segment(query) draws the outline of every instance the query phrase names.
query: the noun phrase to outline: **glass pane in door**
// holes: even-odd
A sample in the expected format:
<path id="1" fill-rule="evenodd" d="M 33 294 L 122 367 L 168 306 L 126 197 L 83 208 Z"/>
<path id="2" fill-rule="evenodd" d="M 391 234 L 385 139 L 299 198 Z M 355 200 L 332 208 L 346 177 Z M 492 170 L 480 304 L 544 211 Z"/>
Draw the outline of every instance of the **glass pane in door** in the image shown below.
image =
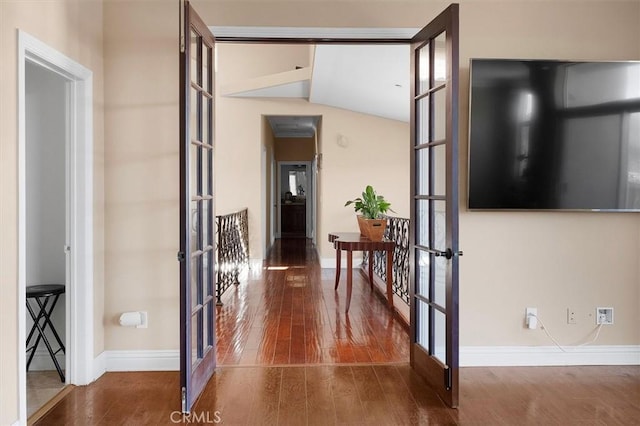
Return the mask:
<path id="1" fill-rule="evenodd" d="M 191 73 L 191 81 L 196 82 L 198 81 L 198 50 L 200 43 L 200 37 L 196 32 L 192 31 L 190 33 L 190 59 L 191 63 L 190 67 Z"/>
<path id="2" fill-rule="evenodd" d="M 429 228 L 429 200 L 422 199 L 417 201 L 416 210 L 416 244 L 427 247 L 429 246 L 429 235 L 430 237 Z"/>
<path id="3" fill-rule="evenodd" d="M 210 222 L 209 212 L 210 200 L 203 200 L 199 202 L 202 207 L 202 228 L 201 232 L 202 238 L 201 248 L 206 249 L 210 244 L 209 236 L 210 232 Z"/>
<path id="4" fill-rule="evenodd" d="M 195 141 L 199 139 L 199 120 L 198 113 L 199 115 L 198 104 L 198 98 L 197 100 L 198 93 L 196 89 L 192 88 L 190 90 L 190 99 L 189 103 L 190 107 L 190 125 L 189 132 L 191 141 Z"/>
<path id="5" fill-rule="evenodd" d="M 430 260 L 431 256 L 429 252 L 422 250 L 418 249 L 418 260 L 416 264 L 416 294 L 424 297 L 428 299 L 429 298 L 430 280 L 429 276 L 430 272 Z"/>
<path id="6" fill-rule="evenodd" d="M 212 195 L 213 189 L 210 183 L 211 179 L 212 167 L 212 151 L 210 147 L 205 147 L 202 152 L 203 158 L 202 157 L 203 165 L 203 172 L 202 170 L 204 180 L 203 183 L 203 191 L 202 195 Z"/>
<path id="7" fill-rule="evenodd" d="M 430 97 L 427 95 L 417 101 L 416 106 L 416 113 L 419 123 L 417 129 L 416 145 L 420 145 L 429 142 L 429 120 L 428 122 L 430 107 Z"/>
<path id="8" fill-rule="evenodd" d="M 429 162 L 429 158 L 430 148 L 422 148 L 416 151 L 416 172 L 416 195 L 429 195 L 429 184 L 430 180 L 429 171 L 430 166 Z"/>
<path id="9" fill-rule="evenodd" d="M 202 351 L 201 357 L 210 345 L 208 339 L 210 323 L 208 322 L 209 312 L 212 304 L 208 303 L 203 306 L 202 314 L 203 322 L 202 336 L 203 334 Z"/>
<path id="10" fill-rule="evenodd" d="M 436 309 L 433 309 L 434 313 L 434 322 L 433 326 L 434 342 L 434 347 L 432 353 L 438 360 L 444 364 L 447 364 L 446 351 L 446 340 L 447 336 L 446 329 L 446 318 L 445 314 Z"/>
<path id="11" fill-rule="evenodd" d="M 447 250 L 446 233 L 446 201 L 440 200 L 432 200 L 431 202 L 433 206 L 433 239 L 432 244 L 434 249 L 443 252 Z"/>
<path id="12" fill-rule="evenodd" d="M 446 145 L 444 144 L 432 146 L 430 149 L 430 153 L 432 157 L 431 161 L 431 165 L 433 168 L 431 177 L 433 180 L 433 186 L 431 195 L 441 196 L 446 195 L 446 172 L 447 168 L 446 163 Z"/>
<path id="13" fill-rule="evenodd" d="M 418 94 L 421 94 L 425 92 L 429 89 L 430 79 L 430 45 L 431 44 L 427 43 L 418 49 L 418 72 L 417 74 L 418 78 Z"/>
<path id="14" fill-rule="evenodd" d="M 199 256 L 192 258 L 191 263 L 191 286 L 190 284 L 191 293 L 192 309 L 199 304 L 198 295 L 198 287 L 200 276 L 200 257 Z"/>
<path id="15" fill-rule="evenodd" d="M 202 76 L 203 74 L 202 83 L 202 87 L 206 92 L 211 92 L 209 73 L 209 61 L 211 54 L 211 48 L 203 44 L 202 49 Z"/>
<path id="16" fill-rule="evenodd" d="M 425 350 L 429 350 L 429 337 L 430 333 L 429 328 L 429 305 L 420 300 L 417 300 L 415 309 L 416 309 L 417 318 L 416 329 L 416 340 L 418 344 L 422 346 Z"/>
<path id="17" fill-rule="evenodd" d="M 432 120 L 433 130 L 432 141 L 440 141 L 446 139 L 446 91 L 444 88 L 434 92 L 432 96 L 432 106 L 433 122 Z"/>
<path id="18" fill-rule="evenodd" d="M 202 134 L 201 141 L 206 144 L 210 144 L 209 131 L 209 114 L 208 114 L 210 107 L 210 100 L 204 93 L 201 97 L 202 107 Z"/>
<path id="19" fill-rule="evenodd" d="M 191 362 L 192 368 L 196 365 L 201 357 L 201 355 L 198 349 L 199 347 L 199 336 L 201 335 L 200 330 L 200 323 L 199 319 L 200 315 L 200 311 L 199 311 L 192 315 L 191 326 L 191 355 L 192 353 Z"/>
<path id="20" fill-rule="evenodd" d="M 434 294 L 433 299 L 434 303 L 442 307 L 446 307 L 446 280 L 447 262 L 450 262 L 443 256 L 434 256 L 434 269 L 433 292 Z"/>
<path id="21" fill-rule="evenodd" d="M 436 37 L 433 43 L 434 47 L 434 86 L 437 86 L 446 82 L 446 70 L 447 66 L 446 49 L 446 32 L 442 32 L 441 34 Z"/>
<path id="22" fill-rule="evenodd" d="M 206 250 L 201 257 L 202 259 L 202 291 L 203 299 L 204 301 L 209 294 L 210 296 L 210 288 L 209 284 L 211 279 L 211 265 L 209 256 L 212 250 Z"/>

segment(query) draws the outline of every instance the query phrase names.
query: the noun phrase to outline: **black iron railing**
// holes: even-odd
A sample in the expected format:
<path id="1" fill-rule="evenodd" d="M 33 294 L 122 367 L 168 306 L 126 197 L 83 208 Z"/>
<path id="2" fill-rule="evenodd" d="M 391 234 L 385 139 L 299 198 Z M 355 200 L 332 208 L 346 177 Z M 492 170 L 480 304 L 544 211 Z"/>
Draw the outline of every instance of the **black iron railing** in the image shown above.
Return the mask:
<path id="1" fill-rule="evenodd" d="M 216 216 L 216 231 L 217 235 L 216 258 L 216 267 L 217 271 L 216 282 L 216 295 L 218 304 L 222 304 L 221 298 L 224 293 L 230 286 L 239 284 L 239 276 L 242 270 L 248 267 L 249 261 L 248 210 L 246 209 L 231 214 Z"/>
<path id="2" fill-rule="evenodd" d="M 396 244 L 393 256 L 393 292 L 409 305 L 409 219 L 406 218 L 392 217 L 387 216 L 387 227 L 385 231 L 384 237 L 388 239 L 393 240 Z M 386 257 L 385 252 L 374 252 L 373 258 L 373 267 L 374 273 L 386 282 Z M 363 263 L 368 265 L 368 252 L 364 253 Z"/>

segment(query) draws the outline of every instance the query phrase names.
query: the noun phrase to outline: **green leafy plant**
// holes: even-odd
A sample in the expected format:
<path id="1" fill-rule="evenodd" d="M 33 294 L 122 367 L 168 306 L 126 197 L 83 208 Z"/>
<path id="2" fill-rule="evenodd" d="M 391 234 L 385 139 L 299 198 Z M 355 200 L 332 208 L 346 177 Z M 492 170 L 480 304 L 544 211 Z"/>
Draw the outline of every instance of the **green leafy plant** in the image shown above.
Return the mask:
<path id="1" fill-rule="evenodd" d="M 368 185 L 362 193 L 362 196 L 346 202 L 344 206 L 354 205 L 354 210 L 362 214 L 365 219 L 378 219 L 388 211 L 395 212 L 390 208 L 391 204 L 387 201 L 386 201 L 382 195 L 377 195 L 371 185 Z"/>

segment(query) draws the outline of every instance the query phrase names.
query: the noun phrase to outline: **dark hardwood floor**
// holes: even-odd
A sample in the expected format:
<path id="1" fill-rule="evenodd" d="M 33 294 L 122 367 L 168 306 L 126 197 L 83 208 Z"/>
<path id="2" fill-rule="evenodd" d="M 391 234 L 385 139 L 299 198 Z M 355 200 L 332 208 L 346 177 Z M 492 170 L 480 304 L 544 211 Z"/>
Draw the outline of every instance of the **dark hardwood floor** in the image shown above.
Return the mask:
<path id="1" fill-rule="evenodd" d="M 229 289 L 223 297 L 223 305 L 217 312 L 217 352 L 219 365 L 272 365 L 342 363 L 409 362 L 409 337 L 404 327 L 388 310 L 384 301 L 371 291 L 363 276 L 354 272 L 354 289 L 349 314 L 344 313 L 346 286 L 344 274 L 338 292 L 334 291 L 334 270 L 321 270 L 315 250 L 307 238 L 278 240 L 269 254 L 263 270 L 252 274 L 247 281 Z"/>
<path id="2" fill-rule="evenodd" d="M 179 424 L 280 425 L 640 425 L 640 366 L 576 367 L 516 367 L 462 368 L 460 372 L 460 408 L 448 409 L 408 366 L 408 334 L 386 311 L 382 300 L 370 292 L 368 285 L 358 274 L 354 274 L 354 292 L 349 316 L 340 308 L 345 299 L 344 282 L 336 294 L 333 290 L 334 270 L 320 271 L 315 252 L 303 239 L 282 241 L 272 251 L 264 270 L 254 271 L 246 282 L 228 291 L 218 315 L 218 368 L 188 417 L 180 413 L 179 372 L 151 372 L 107 373 L 90 385 L 76 388 L 35 424 L 42 425 L 165 425 Z"/>
<path id="3" fill-rule="evenodd" d="M 107 373 L 89 386 L 77 387 L 36 424 L 43 425 L 153 425 L 184 423 L 189 424 L 264 425 L 565 425 L 637 425 L 640 418 L 640 366 L 586 367 L 529 367 L 461 368 L 461 406 L 457 409 L 448 409 L 422 381 L 414 376 L 407 364 L 357 365 L 265 367 L 219 367 L 188 418 L 179 413 L 179 373 L 172 372 Z"/>

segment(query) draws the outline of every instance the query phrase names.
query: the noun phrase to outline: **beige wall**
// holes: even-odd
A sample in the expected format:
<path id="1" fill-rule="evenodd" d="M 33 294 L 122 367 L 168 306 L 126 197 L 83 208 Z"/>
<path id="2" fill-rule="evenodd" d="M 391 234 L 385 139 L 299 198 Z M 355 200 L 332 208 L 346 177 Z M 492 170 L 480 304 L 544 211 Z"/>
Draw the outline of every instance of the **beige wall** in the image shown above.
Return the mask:
<path id="1" fill-rule="evenodd" d="M 18 274 L 17 265 L 17 154 L 18 144 L 17 121 L 17 29 L 23 30 L 93 71 L 94 120 L 94 253 L 94 287 L 96 325 L 94 346 L 96 354 L 103 351 L 102 313 L 103 309 L 104 240 L 103 227 L 104 200 L 103 139 L 103 96 L 102 3 L 93 1 L 0 1 L 0 156 L 0 253 L 0 343 L 0 424 L 11 424 L 18 419 L 18 360 L 17 303 L 18 298 L 17 291 Z"/>
<path id="2" fill-rule="evenodd" d="M 179 147 L 178 22 L 178 6 L 176 1 L 116 1 L 105 3 L 105 88 L 106 110 L 105 114 L 106 212 L 106 285 L 104 322 L 105 326 L 105 345 L 108 350 L 131 349 L 177 349 L 179 340 L 179 264 L 176 259 L 179 246 Z M 145 329 L 118 326 L 118 317 L 123 311 L 142 310 L 148 312 L 149 326 Z"/>
<path id="3" fill-rule="evenodd" d="M 276 161 L 312 161 L 315 155 L 315 138 L 276 138 L 275 143 L 275 153 Z"/>
<path id="4" fill-rule="evenodd" d="M 466 3 L 461 6 L 460 85 L 461 200 L 460 231 L 460 246 L 464 251 L 460 272 L 460 341 L 463 346 L 520 345 L 552 345 L 541 331 L 533 332 L 522 327 L 525 306 L 538 307 L 538 314 L 560 342 L 569 345 L 583 343 L 595 326 L 595 307 L 614 306 L 616 325 L 604 327 L 597 344 L 640 344 L 640 276 L 637 265 L 640 258 L 640 216 L 633 214 L 594 213 L 466 212 L 466 170 L 467 158 L 469 57 L 553 58 L 585 60 L 637 60 L 640 43 L 640 2 L 524 2 Z M 568 325 L 566 316 L 569 306 L 577 311 L 577 325 Z"/>
<path id="5" fill-rule="evenodd" d="M 277 0 L 273 1 L 249 0 L 193 0 L 192 3 L 203 19 L 211 25 L 250 26 L 333 27 L 409 27 L 414 28 L 423 26 L 451 3 L 450 1 L 398 0 L 332 0 L 328 1 L 308 0 Z M 470 2 L 499 3 L 492 0 L 469 0 Z"/>

